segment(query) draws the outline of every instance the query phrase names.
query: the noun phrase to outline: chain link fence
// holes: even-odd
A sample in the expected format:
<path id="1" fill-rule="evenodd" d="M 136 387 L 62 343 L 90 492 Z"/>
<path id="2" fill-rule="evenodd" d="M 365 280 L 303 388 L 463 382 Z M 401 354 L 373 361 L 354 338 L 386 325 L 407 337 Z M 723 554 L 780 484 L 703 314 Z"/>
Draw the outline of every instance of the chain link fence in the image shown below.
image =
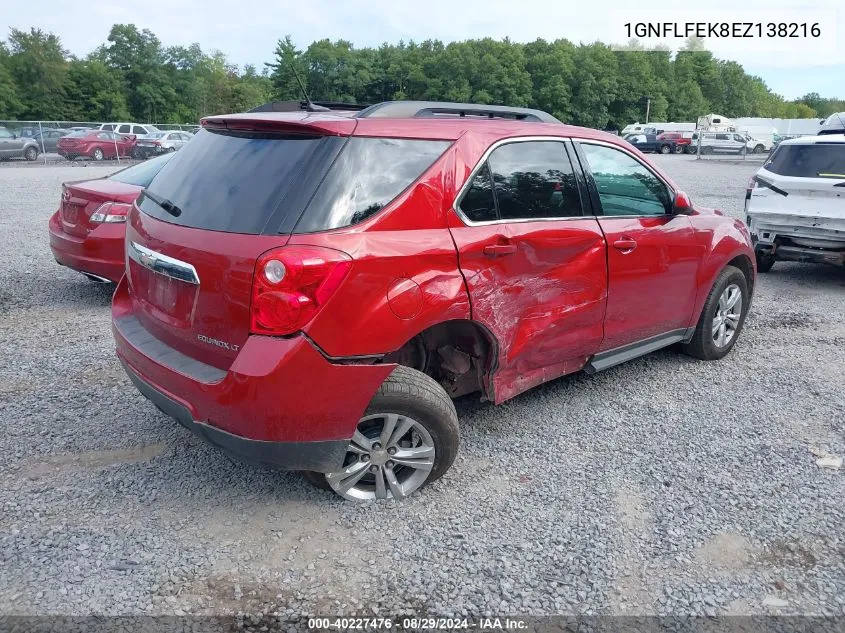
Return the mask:
<path id="1" fill-rule="evenodd" d="M 55 162 L 62 159 L 57 152 L 58 139 L 71 133 L 97 130 L 114 131 L 125 134 L 137 134 L 139 126 L 143 127 L 145 132 L 151 128 L 162 132 L 179 131 L 193 133 L 199 128 L 198 124 L 147 123 L 99 122 L 88 121 L 0 120 L 0 160 L 19 159 L 34 162 L 40 159 L 45 165 L 49 162 Z M 122 158 L 118 146 L 118 139 L 114 138 L 114 158 L 119 162 L 127 160 L 126 154 Z"/>

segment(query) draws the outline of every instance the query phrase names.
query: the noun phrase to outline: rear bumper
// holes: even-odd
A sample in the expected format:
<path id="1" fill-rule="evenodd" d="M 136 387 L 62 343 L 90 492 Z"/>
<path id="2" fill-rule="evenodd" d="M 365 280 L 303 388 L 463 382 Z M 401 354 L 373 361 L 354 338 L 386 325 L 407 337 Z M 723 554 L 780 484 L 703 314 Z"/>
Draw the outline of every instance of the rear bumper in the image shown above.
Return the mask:
<path id="1" fill-rule="evenodd" d="M 813 216 L 783 213 L 762 213 L 753 211 L 753 197 L 746 207 L 751 207 L 749 214 L 752 237 L 756 250 L 770 254 L 781 260 L 835 264 L 841 266 L 845 265 L 845 218 Z"/>
<path id="2" fill-rule="evenodd" d="M 123 277 L 125 265 L 124 258 L 125 225 L 116 223 L 100 225 L 83 238 L 68 234 L 63 230 L 58 211 L 49 220 L 50 246 L 54 257 L 58 263 L 83 273 L 89 273 L 116 283 Z"/>
<path id="3" fill-rule="evenodd" d="M 207 365 L 185 355 L 152 336 L 133 313 L 127 280 L 123 279 L 116 290 L 112 306 L 113 330 L 117 353 L 132 381 L 141 392 L 169 415 L 208 441 L 246 459 L 285 469 L 330 472 L 341 467 L 348 443 L 374 394 L 396 365 L 336 363 L 328 359 L 304 336 L 285 338 L 250 336 L 241 348 L 232 365 L 226 370 Z"/>
<path id="4" fill-rule="evenodd" d="M 336 470 L 342 465 L 348 444 L 348 440 L 301 442 L 278 442 L 254 440 L 238 436 L 202 422 L 195 421 L 188 408 L 170 397 L 140 377 L 126 362 L 122 361 L 129 378 L 140 392 L 163 412 L 209 443 L 247 461 L 262 464 L 294 470 L 306 470 L 324 472 Z"/>

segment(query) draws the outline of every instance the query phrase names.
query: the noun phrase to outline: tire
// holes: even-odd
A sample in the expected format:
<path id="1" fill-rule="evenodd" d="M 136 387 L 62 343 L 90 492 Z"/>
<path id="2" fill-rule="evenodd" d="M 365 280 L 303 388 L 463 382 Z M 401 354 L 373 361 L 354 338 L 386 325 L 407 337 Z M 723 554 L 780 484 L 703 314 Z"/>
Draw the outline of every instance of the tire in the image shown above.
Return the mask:
<path id="1" fill-rule="evenodd" d="M 24 154 L 24 158 L 29 162 L 33 162 L 37 160 L 38 154 L 38 150 L 34 147 L 30 147 L 25 150 Z"/>
<path id="2" fill-rule="evenodd" d="M 172 153 L 176 151 L 176 148 L 174 147 L 170 147 L 166 149 L 167 154 L 168 153 Z"/>
<path id="3" fill-rule="evenodd" d="M 664 155 L 671 153 L 672 149 L 669 145 L 661 145 L 660 149 L 660 153 Z"/>
<path id="4" fill-rule="evenodd" d="M 680 145 L 677 145 L 676 144 L 674 153 L 677 154 L 683 154 L 684 152 L 684 146 Z"/>
<path id="5" fill-rule="evenodd" d="M 761 154 L 765 149 L 763 145 L 756 145 L 753 149 L 753 153 L 756 154 Z"/>
<path id="6" fill-rule="evenodd" d="M 710 292 L 702 310 L 699 320 L 691 340 L 683 346 L 684 352 L 701 360 L 719 360 L 729 353 L 735 344 L 742 330 L 750 303 L 750 296 L 748 288 L 748 281 L 738 268 L 731 266 L 726 266 L 717 278 Z M 721 308 L 720 301 L 726 291 L 732 287 L 737 287 L 741 295 L 741 306 L 733 333 L 729 340 L 724 345 L 718 345 L 714 339 L 714 327 L 716 319 Z"/>
<path id="7" fill-rule="evenodd" d="M 763 273 L 769 272 L 775 264 L 776 258 L 771 254 L 758 251 L 755 253 L 758 272 Z"/>
<path id="8" fill-rule="evenodd" d="M 454 462 L 459 448 L 460 436 L 457 415 L 453 402 L 445 391 L 435 380 L 419 371 L 398 365 L 378 389 L 359 423 L 356 435 L 374 443 L 366 458 L 359 456 L 361 444 L 351 441 L 349 445 L 357 450 L 348 452 L 344 466 L 347 471 L 359 461 L 373 465 L 355 471 L 379 469 L 377 474 L 365 474 L 345 492 L 343 487 L 350 479 L 343 480 L 344 471 L 328 474 L 309 472 L 304 473 L 305 480 L 319 488 L 332 490 L 344 498 L 357 501 L 368 501 L 377 498 L 400 499 L 442 476 Z M 433 447 L 434 457 L 429 470 L 393 464 L 387 452 L 395 446 L 382 447 L 376 444 L 383 436 L 379 434 L 387 425 L 388 416 L 399 416 L 395 421 L 396 429 L 407 422 L 415 424 L 397 441 L 419 432 L 419 445 L 413 444 L 411 448 Z M 398 490 L 398 496 L 394 494 L 390 481 L 391 475 L 407 492 Z M 379 493 L 375 480 L 384 473 L 384 486 Z M 384 425 L 366 428 L 383 419 Z M 375 466 L 383 459 L 388 461 L 382 466 Z"/>
<path id="9" fill-rule="evenodd" d="M 92 156 L 93 160 L 98 161 L 98 162 L 103 160 L 104 158 L 104 153 L 101 148 L 95 148 L 92 153 Z"/>

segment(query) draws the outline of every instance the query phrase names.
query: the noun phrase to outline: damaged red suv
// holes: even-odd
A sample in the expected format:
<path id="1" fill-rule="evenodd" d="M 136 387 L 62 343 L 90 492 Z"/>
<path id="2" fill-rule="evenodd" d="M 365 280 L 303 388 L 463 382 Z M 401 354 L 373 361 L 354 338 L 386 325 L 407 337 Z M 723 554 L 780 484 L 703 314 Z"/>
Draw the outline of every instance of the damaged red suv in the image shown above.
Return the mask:
<path id="1" fill-rule="evenodd" d="M 304 471 L 311 482 L 350 499 L 402 498 L 445 473 L 457 455 L 460 431 L 452 398 L 475 392 L 497 404 L 543 382 L 581 370 L 595 372 L 677 342 L 699 359 L 720 359 L 734 347 L 750 305 L 756 261 L 744 223 L 698 207 L 638 151 L 611 134 L 566 125 L 537 110 L 447 103 L 387 102 L 350 115 L 329 112 L 253 113 L 206 118 L 201 132 L 159 172 L 128 214 L 126 272 L 113 297 L 113 328 L 118 354 L 136 388 L 167 414 L 212 443 L 249 460 Z"/>

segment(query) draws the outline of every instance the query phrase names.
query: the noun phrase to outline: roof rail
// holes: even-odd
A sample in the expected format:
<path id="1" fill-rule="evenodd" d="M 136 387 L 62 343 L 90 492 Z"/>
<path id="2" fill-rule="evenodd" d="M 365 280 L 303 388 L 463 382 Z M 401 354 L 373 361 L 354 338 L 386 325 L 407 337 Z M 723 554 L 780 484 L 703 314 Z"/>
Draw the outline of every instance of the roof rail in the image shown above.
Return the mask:
<path id="1" fill-rule="evenodd" d="M 484 118 L 553 123 L 562 123 L 557 118 L 543 111 L 529 108 L 446 102 L 412 101 L 389 101 L 369 106 L 354 115 L 359 118 L 420 118 L 461 117 Z"/>
<path id="2" fill-rule="evenodd" d="M 279 100 L 265 103 L 249 110 L 248 113 L 267 112 L 286 112 L 307 111 L 308 105 L 307 101 L 297 100 Z M 320 101 L 316 101 L 311 104 L 334 110 L 359 111 L 369 107 L 369 104 L 357 104 L 340 102 Z"/>

